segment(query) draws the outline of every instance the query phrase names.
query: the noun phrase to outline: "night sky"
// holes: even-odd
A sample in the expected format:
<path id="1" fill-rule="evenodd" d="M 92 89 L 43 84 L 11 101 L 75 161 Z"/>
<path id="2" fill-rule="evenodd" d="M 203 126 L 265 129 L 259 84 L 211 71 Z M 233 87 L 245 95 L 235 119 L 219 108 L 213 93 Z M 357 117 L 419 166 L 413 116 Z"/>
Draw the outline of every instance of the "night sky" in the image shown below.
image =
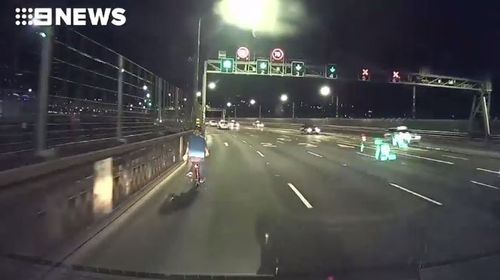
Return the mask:
<path id="1" fill-rule="evenodd" d="M 213 11 L 214 0 L 207 1 L 195 0 L 171 0 L 41 1 L 23 1 L 3 0 L 1 10 L 2 38 L 18 37 L 23 28 L 14 25 L 12 8 L 20 6 L 87 7 L 124 7 L 127 11 L 127 24 L 122 27 L 95 27 L 81 29 L 85 34 L 120 52 L 183 88 L 192 88 L 197 19 L 203 15 L 202 46 L 202 59 L 217 57 L 217 50 L 226 50 L 231 56 L 239 46 L 247 46 L 255 56 L 267 56 L 272 47 L 284 48 L 287 60 L 299 59 L 311 64 L 337 63 L 339 76 L 356 79 L 360 67 L 368 67 L 374 72 L 384 73 L 394 69 L 417 72 L 420 67 L 426 67 L 436 74 L 451 75 L 482 79 L 492 77 L 494 89 L 498 84 L 500 57 L 497 53 L 500 49 L 500 6 L 496 1 L 374 0 L 282 0 L 282 13 L 295 16 L 281 19 L 293 30 L 287 34 L 272 37 L 257 33 L 255 37 L 249 32 L 226 25 Z M 329 98 L 321 98 L 318 94 L 318 88 L 327 82 L 339 96 L 345 113 L 352 117 L 362 117 L 370 109 L 375 117 L 402 117 L 411 115 L 411 87 L 377 84 L 346 83 L 339 81 L 328 82 L 315 80 L 247 78 L 220 76 L 210 76 L 209 80 L 218 81 L 217 91 L 210 92 L 209 101 L 213 106 L 253 98 L 276 115 L 286 116 L 288 108 L 277 108 L 280 93 L 288 93 L 293 101 L 304 106 L 322 106 L 314 116 L 327 116 L 331 111 Z M 423 118 L 466 118 L 470 109 L 470 93 L 458 91 L 419 89 L 417 91 L 417 116 Z M 492 115 L 500 116 L 500 99 L 493 90 Z M 3 52 L 2 59 L 10 59 L 11 43 L 5 39 L 0 45 Z M 251 114 L 253 109 L 242 104 L 241 114 Z M 301 11 L 294 13 L 290 10 L 298 7 Z"/>

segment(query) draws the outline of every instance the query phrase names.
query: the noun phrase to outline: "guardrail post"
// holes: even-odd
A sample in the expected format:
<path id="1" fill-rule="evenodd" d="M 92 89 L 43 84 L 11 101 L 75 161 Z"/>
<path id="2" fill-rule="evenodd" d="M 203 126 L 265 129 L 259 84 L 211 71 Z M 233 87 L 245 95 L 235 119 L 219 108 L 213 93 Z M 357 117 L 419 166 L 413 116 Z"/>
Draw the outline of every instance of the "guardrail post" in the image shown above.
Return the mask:
<path id="1" fill-rule="evenodd" d="M 38 155 L 43 155 L 47 148 L 47 132 L 48 110 L 49 77 L 51 70 L 52 57 L 53 39 L 53 27 L 49 27 L 45 29 L 45 36 L 43 39 L 42 37 L 41 55 L 38 85 L 38 108 L 36 126 L 36 144 L 35 153 Z"/>
<path id="2" fill-rule="evenodd" d="M 118 64 L 117 97 L 117 110 L 116 131 L 116 136 L 119 141 L 122 139 L 122 127 L 123 105 L 123 71 L 124 73 L 123 64 L 123 56 L 119 54 L 118 59 Z"/>

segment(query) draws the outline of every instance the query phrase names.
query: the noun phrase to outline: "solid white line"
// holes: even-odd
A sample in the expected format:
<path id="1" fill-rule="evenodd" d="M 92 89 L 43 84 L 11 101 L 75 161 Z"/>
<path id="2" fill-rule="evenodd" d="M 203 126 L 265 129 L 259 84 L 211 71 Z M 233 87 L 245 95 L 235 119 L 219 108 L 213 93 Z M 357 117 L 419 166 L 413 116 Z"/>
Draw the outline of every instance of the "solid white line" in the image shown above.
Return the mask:
<path id="1" fill-rule="evenodd" d="M 224 142 L 224 145 L 227 147 L 230 145 L 226 142 Z"/>
<path id="2" fill-rule="evenodd" d="M 264 157 L 264 155 L 259 151 L 255 151 L 262 157 Z"/>
<path id="3" fill-rule="evenodd" d="M 93 175 L 88 175 L 90 176 L 85 177 L 85 179 L 89 179 L 93 177 Z"/>
<path id="4" fill-rule="evenodd" d="M 471 183 L 482 186 L 494 189 L 497 189 L 498 191 L 499 188 L 495 186 L 490 185 L 483 183 L 471 180 L 470 181 Z"/>
<path id="5" fill-rule="evenodd" d="M 413 155 L 408 154 L 404 153 L 397 153 L 404 156 L 413 157 L 426 160 L 442 163 L 452 165 L 454 165 L 454 163 L 452 162 L 440 160 L 432 158 L 425 157 Z"/>
<path id="6" fill-rule="evenodd" d="M 356 152 L 357 154 L 368 157 L 375 158 L 375 156 L 370 155 L 359 152 Z"/>
<path id="7" fill-rule="evenodd" d="M 309 151 L 306 152 L 317 157 L 323 158 L 323 156 L 319 154 Z"/>
<path id="8" fill-rule="evenodd" d="M 288 185 L 292 190 L 299 198 L 305 206 L 309 209 L 313 208 L 313 207 L 300 192 L 293 184 L 289 183 L 288 184 Z"/>
<path id="9" fill-rule="evenodd" d="M 241 141 L 246 144 L 248 143 L 244 140 Z"/>
<path id="10" fill-rule="evenodd" d="M 340 147 L 345 148 L 349 148 L 354 149 L 355 147 L 347 145 L 341 144 L 336 144 Z"/>
<path id="11" fill-rule="evenodd" d="M 285 143 L 281 141 L 277 141 L 277 143 L 283 144 Z"/>
<path id="12" fill-rule="evenodd" d="M 476 170 L 487 172 L 496 174 L 500 175 L 500 171 L 495 171 L 487 169 L 481 168 L 476 168 Z"/>
<path id="13" fill-rule="evenodd" d="M 459 157 L 447 155 L 443 155 L 441 156 L 455 159 L 466 160 L 470 160 L 468 159 L 463 157 Z"/>
<path id="14" fill-rule="evenodd" d="M 440 206 L 444 205 L 442 203 L 434 200 L 430 198 L 415 192 L 398 185 L 393 183 L 390 183 L 390 185 L 399 189 L 407 192 L 423 199 L 427 201 L 435 204 Z"/>

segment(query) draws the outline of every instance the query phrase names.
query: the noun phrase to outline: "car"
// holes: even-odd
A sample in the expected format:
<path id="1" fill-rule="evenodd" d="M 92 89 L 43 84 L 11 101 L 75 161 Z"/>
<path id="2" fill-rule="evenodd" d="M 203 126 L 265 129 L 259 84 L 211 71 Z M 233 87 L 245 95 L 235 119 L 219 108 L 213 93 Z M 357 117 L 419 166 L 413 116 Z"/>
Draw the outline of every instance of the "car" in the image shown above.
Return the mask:
<path id="1" fill-rule="evenodd" d="M 229 128 L 232 129 L 236 129 L 236 130 L 240 128 L 240 126 L 239 122 L 235 121 L 236 120 L 231 120 L 229 123 Z"/>
<path id="2" fill-rule="evenodd" d="M 258 128 L 263 128 L 264 126 L 264 125 L 261 121 L 257 120 L 256 121 L 252 123 L 253 127 Z"/>
<path id="3" fill-rule="evenodd" d="M 223 130 L 229 130 L 229 123 L 225 120 L 220 120 L 217 125 L 217 128 Z"/>
<path id="4" fill-rule="evenodd" d="M 300 130 L 302 134 L 309 134 L 307 135 L 314 134 L 319 134 L 321 131 L 319 127 L 311 125 L 304 125 Z"/>
<path id="5" fill-rule="evenodd" d="M 407 145 L 414 144 L 418 144 L 421 140 L 421 136 L 407 129 L 409 128 L 405 126 L 399 126 L 394 128 L 389 128 L 385 134 L 384 132 L 384 138 L 391 141 L 393 146 L 401 146 L 403 143 Z"/>
<path id="6" fill-rule="evenodd" d="M 217 127 L 217 122 L 214 120 L 210 120 L 208 124 L 209 124 L 210 127 Z"/>

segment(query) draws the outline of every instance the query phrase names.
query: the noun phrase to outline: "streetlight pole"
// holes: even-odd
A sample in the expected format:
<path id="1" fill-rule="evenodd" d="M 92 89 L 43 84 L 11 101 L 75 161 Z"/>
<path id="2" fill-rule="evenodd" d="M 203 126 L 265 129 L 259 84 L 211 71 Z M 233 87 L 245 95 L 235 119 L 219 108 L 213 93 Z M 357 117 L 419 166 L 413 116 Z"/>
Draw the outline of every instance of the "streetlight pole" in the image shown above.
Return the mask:
<path id="1" fill-rule="evenodd" d="M 261 119 L 261 105 L 259 104 L 258 118 Z"/>
<path id="2" fill-rule="evenodd" d="M 293 100 L 292 105 L 292 119 L 295 119 L 295 103 Z"/>
<path id="3" fill-rule="evenodd" d="M 192 118 L 196 115 L 198 114 L 198 103 L 197 99 L 196 94 L 199 90 L 198 91 L 199 85 L 199 81 L 200 59 L 200 53 L 201 31 L 201 25 L 202 17 L 199 17 L 198 21 L 197 36 L 196 48 L 195 63 L 195 72 L 193 84 L 193 99 Z"/>
<path id="4" fill-rule="evenodd" d="M 412 118 L 415 119 L 416 117 L 416 86 L 413 86 L 412 103 Z"/>
<path id="5" fill-rule="evenodd" d="M 202 81 L 202 92 L 201 90 L 202 98 L 202 105 L 201 103 L 202 109 L 202 124 L 205 124 L 206 116 L 206 102 L 207 84 L 207 63 L 205 60 L 204 65 L 204 67 Z"/>
<path id="6" fill-rule="evenodd" d="M 335 117 L 338 118 L 339 118 L 339 98 L 337 93 L 336 95 L 336 103 L 335 107 L 336 105 L 336 110 Z"/>

